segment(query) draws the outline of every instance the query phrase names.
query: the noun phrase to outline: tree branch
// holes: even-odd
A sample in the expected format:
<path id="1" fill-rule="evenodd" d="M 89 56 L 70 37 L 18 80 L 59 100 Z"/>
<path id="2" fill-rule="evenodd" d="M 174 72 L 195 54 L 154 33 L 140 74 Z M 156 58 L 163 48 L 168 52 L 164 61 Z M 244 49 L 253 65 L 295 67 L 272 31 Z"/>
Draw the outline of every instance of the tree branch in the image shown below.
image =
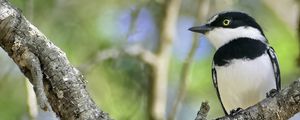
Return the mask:
<path id="1" fill-rule="evenodd" d="M 186 90 L 188 82 L 190 70 L 191 65 L 193 61 L 193 59 L 200 42 L 198 34 L 194 34 L 191 47 L 186 59 L 184 60 L 182 68 L 180 74 L 180 81 L 179 88 L 177 92 L 177 97 L 176 95 L 175 101 L 173 105 L 170 113 L 168 117 L 169 120 L 174 120 L 176 116 L 177 112 L 180 108 L 181 107 L 181 103 L 184 99 L 185 98 Z M 205 17 L 207 13 L 202 12 L 204 11 L 208 11 L 209 7 L 208 7 L 209 5 L 207 0 L 201 0 L 197 2 L 198 6 L 198 9 L 196 13 L 196 20 L 202 21 Z M 202 7 L 205 6 L 207 7 Z M 196 23 L 195 21 L 195 23 L 194 26 Z"/>
<path id="2" fill-rule="evenodd" d="M 13 7 L 5 0 L 0 0 L 0 45 L 14 61 L 18 66 L 27 78 L 29 78 L 31 82 L 41 77 L 45 89 L 44 91 L 53 110 L 59 118 L 63 120 L 70 119 L 74 120 L 79 119 L 96 119 L 105 120 L 110 119 L 108 115 L 99 109 L 91 98 L 86 89 L 84 79 L 78 70 L 71 65 L 70 64 L 64 52 L 62 51 L 51 42 L 35 27 L 27 21 L 25 17 L 21 15 L 20 11 Z M 29 60 L 33 64 L 27 64 Z M 34 69 L 42 71 L 34 71 Z"/>
<path id="3" fill-rule="evenodd" d="M 292 116 L 300 111 L 300 80 L 298 80 L 294 82 L 287 88 L 281 90 L 278 94 L 271 98 L 267 98 L 255 105 L 246 109 L 246 110 L 239 113 L 234 116 L 228 116 L 220 118 L 218 119 L 221 120 L 229 120 L 234 119 L 238 120 L 251 119 L 256 119 L 263 120 L 261 119 L 274 120 L 286 120 L 292 117 Z"/>
<path id="4" fill-rule="evenodd" d="M 220 120 L 233 120 L 231 119 L 238 120 L 286 120 L 290 118 L 297 113 L 300 112 L 300 79 L 295 81 L 286 88 L 281 90 L 281 91 L 274 96 L 265 99 L 255 105 L 248 108 L 238 113 L 233 116 L 225 116 L 217 119 Z"/>
<path id="5" fill-rule="evenodd" d="M 37 98 L 36 98 L 34 90 L 31 88 L 35 87 L 30 83 L 28 79 L 24 79 L 26 80 L 25 85 L 26 85 L 27 101 L 28 115 L 30 119 L 31 120 L 36 120 L 37 117 L 39 112 L 37 101 Z M 33 13 L 34 7 L 34 0 L 27 0 L 25 3 L 25 13 L 27 17 L 31 22 L 33 19 L 34 11 Z M 41 81 L 40 83 L 42 83 Z M 43 92 L 42 90 L 41 92 Z"/>
<path id="6" fill-rule="evenodd" d="M 152 67 L 151 65 L 152 71 L 152 75 L 153 79 L 150 81 L 151 83 L 150 95 L 149 104 L 150 120 L 161 120 L 165 119 L 167 96 L 167 85 L 168 81 L 169 63 L 171 55 L 172 48 L 173 42 L 176 32 L 176 26 L 180 8 L 181 6 L 181 0 L 167 0 L 164 2 L 165 8 L 160 12 L 164 13 L 161 15 L 162 19 L 159 23 L 161 29 L 160 34 L 159 47 L 157 51 L 155 65 L 154 63 Z"/>
<path id="7" fill-rule="evenodd" d="M 210 109 L 210 107 L 207 101 L 206 102 L 202 102 L 200 109 L 197 114 L 197 116 L 195 120 L 204 120 L 208 119 L 206 118 Z"/>
<path id="8" fill-rule="evenodd" d="M 156 59 L 157 59 L 156 57 L 151 51 L 144 48 L 140 45 L 134 45 L 130 47 L 124 49 L 125 53 L 131 56 L 136 56 L 141 60 L 145 62 L 147 64 L 151 65 L 155 64 Z"/>
<path id="9" fill-rule="evenodd" d="M 151 51 L 144 48 L 143 46 L 139 45 L 134 45 L 132 46 L 131 46 L 123 48 L 112 48 L 100 51 L 97 53 L 96 53 L 95 57 L 90 59 L 90 61 L 85 64 L 80 66 L 79 69 L 85 73 L 86 73 L 92 69 L 95 66 L 100 63 L 109 59 L 116 59 L 120 57 L 121 56 L 127 55 L 133 57 L 135 57 L 142 61 L 146 64 L 152 65 L 155 64 L 156 58 L 156 57 Z"/>

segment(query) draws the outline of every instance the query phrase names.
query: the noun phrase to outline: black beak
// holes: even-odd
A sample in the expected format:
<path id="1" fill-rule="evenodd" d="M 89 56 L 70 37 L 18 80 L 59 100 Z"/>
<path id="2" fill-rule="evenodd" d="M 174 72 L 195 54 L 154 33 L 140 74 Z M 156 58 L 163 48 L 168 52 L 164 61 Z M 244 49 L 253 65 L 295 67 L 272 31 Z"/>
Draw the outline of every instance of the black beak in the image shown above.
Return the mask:
<path id="1" fill-rule="evenodd" d="M 194 32 L 196 32 L 204 34 L 209 31 L 212 30 L 212 27 L 211 27 L 206 24 L 205 25 L 194 27 L 187 29 Z"/>

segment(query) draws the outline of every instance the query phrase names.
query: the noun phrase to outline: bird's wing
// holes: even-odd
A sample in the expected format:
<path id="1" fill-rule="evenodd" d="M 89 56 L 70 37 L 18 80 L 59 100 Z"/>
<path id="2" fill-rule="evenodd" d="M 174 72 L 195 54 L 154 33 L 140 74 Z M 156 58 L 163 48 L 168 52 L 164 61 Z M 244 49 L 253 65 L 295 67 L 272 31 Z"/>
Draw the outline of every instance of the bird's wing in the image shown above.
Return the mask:
<path id="1" fill-rule="evenodd" d="M 268 54 L 270 58 L 273 68 L 276 82 L 276 89 L 279 90 L 281 89 L 281 84 L 280 71 L 278 62 L 274 49 L 271 47 L 269 47 L 267 51 Z"/>
<path id="2" fill-rule="evenodd" d="M 215 64 L 213 62 L 212 67 L 212 77 L 213 83 L 217 93 L 218 98 L 221 104 L 223 110 L 226 115 L 228 115 L 227 111 L 226 111 L 221 99 L 220 93 L 218 88 L 217 77 L 217 72 L 215 68 Z"/>

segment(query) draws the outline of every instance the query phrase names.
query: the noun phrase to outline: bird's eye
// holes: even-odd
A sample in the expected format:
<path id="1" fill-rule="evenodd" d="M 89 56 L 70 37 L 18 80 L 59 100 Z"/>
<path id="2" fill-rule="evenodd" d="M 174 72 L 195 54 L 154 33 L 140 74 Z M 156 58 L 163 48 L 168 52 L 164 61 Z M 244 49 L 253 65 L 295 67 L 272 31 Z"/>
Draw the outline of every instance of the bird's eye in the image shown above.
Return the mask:
<path id="1" fill-rule="evenodd" d="M 223 25 L 226 26 L 228 26 L 231 22 L 232 21 L 228 19 L 224 19 L 223 21 Z"/>

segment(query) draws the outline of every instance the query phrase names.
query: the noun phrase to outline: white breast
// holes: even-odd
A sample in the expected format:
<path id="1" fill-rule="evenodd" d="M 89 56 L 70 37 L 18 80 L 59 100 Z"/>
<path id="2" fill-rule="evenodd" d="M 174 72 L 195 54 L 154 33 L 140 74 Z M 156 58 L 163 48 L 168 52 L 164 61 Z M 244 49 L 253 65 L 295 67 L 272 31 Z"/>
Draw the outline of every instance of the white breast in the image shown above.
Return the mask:
<path id="1" fill-rule="evenodd" d="M 272 89 L 276 89 L 275 77 L 269 56 L 266 54 L 253 60 L 231 60 L 230 65 L 221 67 L 219 66 L 215 66 L 217 74 L 217 78 L 220 95 L 222 102 L 228 114 L 232 110 L 238 108 L 246 108 L 253 105 L 257 103 L 266 97 L 266 93 Z"/>

